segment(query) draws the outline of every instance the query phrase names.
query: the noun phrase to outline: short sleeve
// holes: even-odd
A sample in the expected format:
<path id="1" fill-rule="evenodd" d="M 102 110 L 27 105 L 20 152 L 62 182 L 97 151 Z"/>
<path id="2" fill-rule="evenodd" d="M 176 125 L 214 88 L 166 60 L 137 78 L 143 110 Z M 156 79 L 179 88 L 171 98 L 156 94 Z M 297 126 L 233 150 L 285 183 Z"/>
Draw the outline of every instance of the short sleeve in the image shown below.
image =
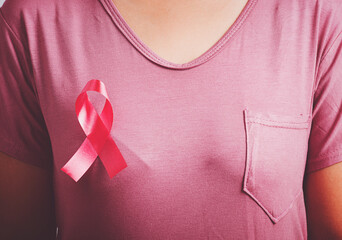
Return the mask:
<path id="1" fill-rule="evenodd" d="M 0 9 L 0 151 L 5 153 L 18 160 L 49 170 L 52 166 L 52 153 L 50 139 L 34 86 L 31 68 L 28 55 L 19 39 L 16 36 L 6 21 Z"/>
<path id="2" fill-rule="evenodd" d="M 312 124 L 309 139 L 306 172 L 307 174 L 312 172 L 332 165 L 342 161 L 342 32 L 336 38 L 329 49 L 327 50 L 327 54 L 323 57 L 317 72 L 317 80 L 316 89 L 314 93 L 313 102 Z"/>

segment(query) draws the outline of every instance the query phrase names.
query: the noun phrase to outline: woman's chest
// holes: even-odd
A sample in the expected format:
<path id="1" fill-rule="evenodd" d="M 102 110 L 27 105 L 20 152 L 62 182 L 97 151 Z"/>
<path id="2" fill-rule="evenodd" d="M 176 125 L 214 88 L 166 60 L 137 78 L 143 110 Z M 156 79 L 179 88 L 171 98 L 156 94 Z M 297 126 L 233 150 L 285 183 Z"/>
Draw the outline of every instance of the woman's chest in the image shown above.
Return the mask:
<path id="1" fill-rule="evenodd" d="M 103 201 L 110 203 L 106 193 L 111 192 L 111 198 L 117 200 L 122 196 L 142 196 L 131 200 L 131 206 L 141 200 L 138 212 L 142 214 L 145 203 L 153 203 L 156 195 L 162 207 L 173 194 L 187 192 L 190 199 L 196 198 L 189 191 L 187 183 L 200 191 L 200 196 L 196 201 L 200 207 L 207 197 L 204 193 L 213 189 L 226 189 L 226 193 L 219 196 L 227 200 L 233 192 L 235 204 L 242 196 L 255 196 L 268 212 L 268 216 L 274 220 L 285 212 L 300 191 L 306 158 L 306 149 L 310 118 L 312 77 L 313 69 L 307 59 L 310 51 L 297 56 L 298 48 L 289 48 L 285 53 L 269 46 L 276 43 L 280 46 L 298 46 L 271 36 L 261 38 L 250 26 L 241 31 L 224 49 L 208 61 L 189 69 L 170 70 L 148 60 L 127 41 L 113 25 L 96 28 L 90 24 L 86 32 L 81 32 L 81 37 L 65 34 L 58 35 L 56 46 L 63 50 L 57 53 L 51 48 L 40 48 L 37 64 L 37 88 L 50 135 L 54 156 L 55 172 L 60 192 L 87 191 L 73 193 L 73 196 L 85 194 L 88 198 L 101 191 Z M 80 147 L 87 137 L 80 125 L 75 110 L 75 102 L 87 82 L 92 79 L 99 79 L 106 85 L 114 116 L 110 134 L 126 161 L 128 166 L 112 179 L 108 177 L 99 157 L 76 185 L 60 169 Z M 100 114 L 104 98 L 98 95 L 89 98 Z M 187 197 L 174 205 L 186 205 Z M 158 212 L 155 216 L 162 216 L 164 212 Z M 196 212 L 188 208 L 189 214 Z M 175 217 L 181 220 L 181 214 Z M 269 203 L 269 199 L 277 199 Z"/>

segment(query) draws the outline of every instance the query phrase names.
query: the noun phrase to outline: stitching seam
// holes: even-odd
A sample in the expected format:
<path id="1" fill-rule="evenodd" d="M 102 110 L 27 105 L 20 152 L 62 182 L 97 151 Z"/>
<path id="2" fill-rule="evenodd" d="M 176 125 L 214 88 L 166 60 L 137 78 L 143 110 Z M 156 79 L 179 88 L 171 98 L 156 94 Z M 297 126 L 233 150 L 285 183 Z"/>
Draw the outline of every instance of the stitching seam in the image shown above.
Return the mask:
<path id="1" fill-rule="evenodd" d="M 23 43 L 21 41 L 18 36 L 14 31 L 13 29 L 5 18 L 4 14 L 3 13 L 1 7 L 0 10 L 0 15 L 8 29 L 13 35 L 19 44 L 22 49 L 22 51 L 26 54 L 26 58 L 28 56 L 32 56 L 28 53 L 30 52 L 25 48 Z M 29 75 L 30 81 L 34 90 L 35 95 L 41 108 L 40 103 L 37 88 L 34 80 L 34 76 Z M 35 71 L 32 64 L 32 69 L 35 76 Z M 32 61 L 31 59 L 31 62 L 33 65 Z M 27 67 L 29 67 L 28 65 Z"/>
<path id="2" fill-rule="evenodd" d="M 268 121 L 269 122 L 284 123 L 299 124 L 307 123 L 311 122 L 309 120 L 305 121 L 298 122 L 292 121 L 279 121 L 271 119 L 262 118 L 258 117 L 249 117 L 250 120 L 247 121 L 253 122 L 253 119 L 260 120 Z"/>
<path id="3" fill-rule="evenodd" d="M 320 162 L 327 159 L 328 158 L 335 157 L 341 155 L 342 155 L 342 149 L 336 149 L 336 150 L 328 152 L 329 153 L 321 154 L 319 155 L 314 158 L 313 158 L 310 160 L 316 162 L 314 163 Z M 335 153 L 338 152 L 338 154 L 332 154 Z M 320 160 L 317 160 L 318 159 Z"/>
<path id="4" fill-rule="evenodd" d="M 342 33 L 342 29 L 337 36 L 333 41 L 329 48 L 328 48 L 326 52 L 322 57 L 319 63 L 319 67 L 320 66 L 322 62 L 326 59 L 326 57 L 330 52 L 330 51 L 339 37 Z"/>
<path id="5" fill-rule="evenodd" d="M 156 56 L 146 49 L 136 36 L 131 32 L 129 27 L 126 25 L 125 21 L 121 21 L 120 16 L 116 14 L 114 7 L 107 0 L 106 3 L 107 7 L 109 7 L 112 12 L 112 14 L 120 25 L 120 27 L 125 29 L 124 33 L 128 35 L 129 38 L 134 39 L 133 43 L 137 47 L 143 52 L 151 58 L 167 66 L 172 67 L 181 68 L 192 67 L 199 63 L 199 64 L 206 61 L 211 58 L 214 53 L 222 47 L 227 40 L 233 36 L 236 31 L 240 28 L 248 15 L 250 11 L 255 4 L 257 0 L 250 0 L 251 2 L 239 17 L 236 19 L 235 24 L 233 22 L 233 27 L 228 29 L 224 37 L 219 40 L 212 48 L 195 60 L 188 63 L 182 64 L 173 64 L 163 59 Z M 208 55 L 205 58 L 204 55 Z"/>
<path id="6" fill-rule="evenodd" d="M 266 126 L 277 128 L 281 128 L 294 129 L 307 129 L 308 127 L 309 126 L 305 126 L 299 127 L 301 126 L 295 126 L 297 127 L 293 126 L 294 127 L 289 126 L 281 125 L 283 126 L 269 124 L 255 121 L 249 121 L 247 122 L 254 123 Z"/>

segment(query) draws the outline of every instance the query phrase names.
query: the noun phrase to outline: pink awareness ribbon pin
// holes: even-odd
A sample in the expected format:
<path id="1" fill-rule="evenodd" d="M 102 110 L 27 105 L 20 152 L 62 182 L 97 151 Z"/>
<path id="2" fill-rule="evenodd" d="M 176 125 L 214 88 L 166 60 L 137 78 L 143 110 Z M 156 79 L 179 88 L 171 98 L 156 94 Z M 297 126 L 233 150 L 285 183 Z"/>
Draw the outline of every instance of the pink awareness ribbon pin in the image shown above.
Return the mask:
<path id="1" fill-rule="evenodd" d="M 60 169 L 77 182 L 91 166 L 98 156 L 99 156 L 110 178 L 114 177 L 118 172 L 127 167 L 127 165 L 124 159 L 114 141 L 110 135 L 110 131 L 112 127 L 113 119 L 113 110 L 104 84 L 101 80 L 91 79 L 86 85 L 78 97 L 75 104 L 78 120 L 82 128 L 86 135 L 86 138 L 80 147 L 65 165 Z M 100 115 L 100 117 L 93 106 L 90 102 L 86 91 L 94 91 L 103 95 L 106 99 L 105 105 Z"/>

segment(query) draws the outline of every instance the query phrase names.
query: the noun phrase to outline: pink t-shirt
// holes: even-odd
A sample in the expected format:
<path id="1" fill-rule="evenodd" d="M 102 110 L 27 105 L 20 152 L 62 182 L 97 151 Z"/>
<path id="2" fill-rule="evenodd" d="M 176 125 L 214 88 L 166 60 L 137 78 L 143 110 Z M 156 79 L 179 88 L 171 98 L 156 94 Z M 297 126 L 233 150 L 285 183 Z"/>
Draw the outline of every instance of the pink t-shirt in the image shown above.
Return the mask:
<path id="1" fill-rule="evenodd" d="M 250 0 L 234 23 L 208 51 L 187 64 L 175 64 L 160 57 L 145 45 L 126 23 L 111 0 L 7 0 L 1 8 L 0 23 L 0 150 L 20 160 L 52 171 L 55 190 L 58 239 L 246 239 L 307 239 L 306 215 L 302 188 L 303 178 L 307 174 L 342 161 L 342 2 L 338 0 Z M 99 156 L 77 183 L 61 170 L 81 145 L 86 137 L 75 112 L 75 102 L 87 82 L 92 79 L 99 79 L 105 84 L 114 114 L 113 126 L 110 133 L 128 166 L 110 179 Z M 89 99 L 100 114 L 105 97 L 90 91 Z"/>

